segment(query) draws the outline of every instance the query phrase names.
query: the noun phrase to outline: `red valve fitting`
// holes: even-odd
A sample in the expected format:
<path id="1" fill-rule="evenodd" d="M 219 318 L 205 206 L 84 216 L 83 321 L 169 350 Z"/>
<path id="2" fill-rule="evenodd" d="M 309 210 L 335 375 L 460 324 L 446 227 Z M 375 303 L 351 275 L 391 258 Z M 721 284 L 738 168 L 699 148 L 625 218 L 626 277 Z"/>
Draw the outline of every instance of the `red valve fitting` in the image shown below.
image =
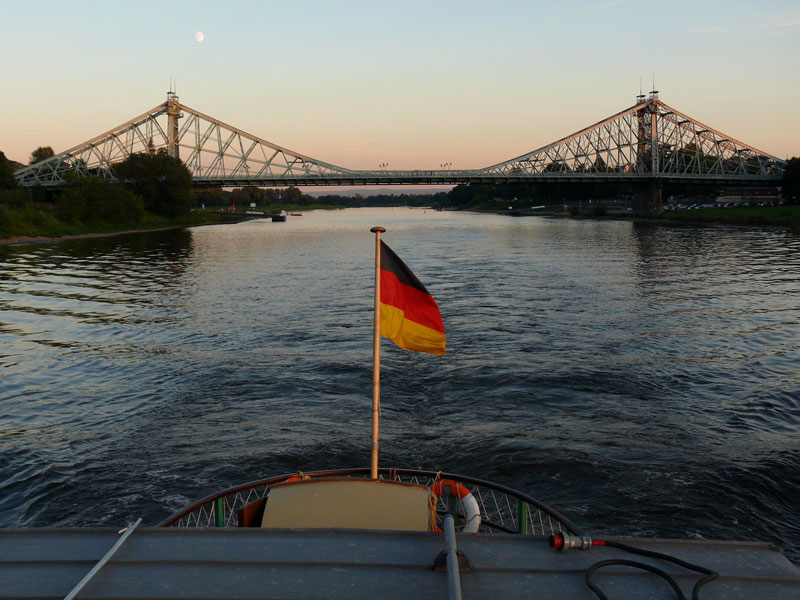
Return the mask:
<path id="1" fill-rule="evenodd" d="M 564 532 L 560 532 L 550 536 L 548 543 L 550 547 L 564 551 L 566 551 L 572 548 L 579 549 L 587 549 L 594 545 L 604 545 L 604 542 L 593 542 L 589 536 L 575 536 Z"/>

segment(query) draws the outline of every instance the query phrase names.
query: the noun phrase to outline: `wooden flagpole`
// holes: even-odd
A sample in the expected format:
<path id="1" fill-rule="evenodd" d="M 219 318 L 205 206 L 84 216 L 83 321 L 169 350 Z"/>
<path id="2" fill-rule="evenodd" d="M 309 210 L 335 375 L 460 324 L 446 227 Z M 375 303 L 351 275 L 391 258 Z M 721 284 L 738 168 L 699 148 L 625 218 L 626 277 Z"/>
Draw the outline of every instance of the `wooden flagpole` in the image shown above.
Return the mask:
<path id="1" fill-rule="evenodd" d="M 370 476 L 373 480 L 378 478 L 378 447 L 380 404 L 380 278 L 381 234 L 387 230 L 383 227 L 373 227 L 370 231 L 376 234 L 375 277 L 374 320 L 373 347 L 373 391 L 372 414 L 372 443 Z"/>

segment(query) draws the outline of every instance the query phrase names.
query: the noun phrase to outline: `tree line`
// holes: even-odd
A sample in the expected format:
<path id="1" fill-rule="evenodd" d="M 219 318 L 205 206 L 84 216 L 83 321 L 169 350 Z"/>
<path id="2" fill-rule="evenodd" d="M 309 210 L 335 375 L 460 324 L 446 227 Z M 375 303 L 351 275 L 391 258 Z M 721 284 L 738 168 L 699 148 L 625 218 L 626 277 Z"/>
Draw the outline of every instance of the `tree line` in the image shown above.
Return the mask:
<path id="1" fill-rule="evenodd" d="M 51 206 L 58 218 L 67 223 L 120 222 L 138 222 L 146 212 L 169 218 L 186 215 L 195 207 L 248 207 L 252 204 L 262 207 L 298 207 L 316 205 L 343 207 L 384 206 L 438 206 L 450 208 L 489 208 L 517 203 L 560 204 L 593 199 L 629 199 L 633 192 L 631 184 L 623 182 L 546 182 L 527 184 L 480 184 L 458 185 L 448 192 L 429 194 L 384 194 L 366 197 L 359 195 L 327 194 L 315 198 L 293 186 L 283 189 L 249 187 L 230 190 L 214 188 L 193 191 L 191 173 L 179 159 L 170 156 L 163 150 L 133 154 L 114 166 L 119 182 L 110 182 L 97 176 L 81 177 L 76 174 L 70 177 L 66 188 L 56 191 L 47 191 L 41 188 L 21 189 L 17 186 L 11 162 L 0 151 L 0 206 L 22 208 L 33 202 Z M 800 157 L 788 159 L 782 182 L 782 195 L 787 203 L 800 203 Z M 717 195 L 720 187 L 701 184 L 678 184 L 664 183 L 663 195 Z M 30 154 L 30 165 L 54 156 L 52 147 L 40 146 Z M 604 165 L 592 165 L 597 170 Z"/>
<path id="2" fill-rule="evenodd" d="M 625 200 L 633 197 L 633 185 L 624 181 L 592 182 L 567 182 L 551 181 L 528 184 L 521 183 L 509 184 L 472 184 L 455 186 L 448 194 L 442 205 L 454 208 L 486 208 L 519 204 L 541 204 L 545 205 L 584 202 L 594 199 L 613 200 Z M 724 188 L 718 184 L 694 183 L 678 183 L 666 181 L 663 185 L 662 196 L 719 196 Z M 800 157 L 788 159 L 781 183 L 781 194 L 787 204 L 800 204 Z"/>
<path id="3" fill-rule="evenodd" d="M 248 208 L 252 203 L 259 207 L 289 207 L 318 206 L 351 207 L 380 206 L 430 206 L 437 203 L 444 204 L 448 192 L 432 194 L 379 194 L 366 197 L 358 193 L 354 195 L 327 194 L 316 197 L 307 194 L 293 186 L 284 189 L 272 188 L 245 187 L 228 190 L 221 188 L 207 188 L 194 192 L 194 206 L 203 207 Z"/>
<path id="4" fill-rule="evenodd" d="M 82 176 L 77 173 L 67 173 L 67 185 L 57 191 L 40 187 L 20 188 L 17 184 L 11 162 L 0 151 L 0 231 L 13 231 L 25 229 L 51 228 L 61 223 L 69 225 L 132 224 L 140 223 L 148 213 L 162 217 L 173 218 L 187 215 L 192 210 L 192 175 L 182 162 L 162 150 L 131 155 L 113 167 L 119 182 L 108 181 L 96 175 Z M 54 156 L 51 147 L 39 147 L 31 154 L 30 165 Z"/>

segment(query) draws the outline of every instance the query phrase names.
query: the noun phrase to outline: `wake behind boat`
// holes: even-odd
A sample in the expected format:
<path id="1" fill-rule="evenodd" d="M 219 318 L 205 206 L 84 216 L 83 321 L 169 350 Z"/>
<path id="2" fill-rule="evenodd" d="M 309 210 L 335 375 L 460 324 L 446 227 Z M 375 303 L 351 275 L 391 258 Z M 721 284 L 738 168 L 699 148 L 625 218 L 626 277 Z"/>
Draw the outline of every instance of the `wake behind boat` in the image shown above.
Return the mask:
<path id="1" fill-rule="evenodd" d="M 124 529 L 0 529 L 0 596 L 11 598 L 192 598 L 201 599 L 376 598 L 547 598 L 678 598 L 727 599 L 800 597 L 800 571 L 769 543 L 750 542 L 636 540 L 590 536 L 568 518 L 538 499 L 508 487 L 472 477 L 440 472 L 378 468 L 379 335 L 391 338 L 401 348 L 439 355 L 445 354 L 445 331 L 435 301 L 407 266 L 379 238 L 383 228 L 376 228 L 376 249 L 372 457 L 370 468 L 286 474 L 236 486 L 201 499 L 163 521 L 159 527 L 139 528 L 140 520 Z"/>

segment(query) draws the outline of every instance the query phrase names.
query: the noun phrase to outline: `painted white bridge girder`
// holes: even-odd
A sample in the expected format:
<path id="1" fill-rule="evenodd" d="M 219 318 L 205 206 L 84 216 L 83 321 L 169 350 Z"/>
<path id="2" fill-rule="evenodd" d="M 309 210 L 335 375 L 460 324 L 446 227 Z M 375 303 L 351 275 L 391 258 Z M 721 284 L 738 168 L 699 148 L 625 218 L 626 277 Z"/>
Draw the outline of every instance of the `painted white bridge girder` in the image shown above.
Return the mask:
<path id="1" fill-rule="evenodd" d="M 176 96 L 169 94 L 167 101 L 116 127 L 52 157 L 16 171 L 15 176 L 21 186 L 62 187 L 70 177 L 92 175 L 108 180 L 116 180 L 114 166 L 133 153 L 165 151 L 182 159 L 197 186 L 244 186 L 411 184 L 419 183 L 449 185 L 478 182 L 494 183 L 547 181 L 668 180 L 730 182 L 773 181 L 780 178 L 786 162 L 725 135 L 667 106 L 655 94 L 606 119 L 546 146 L 504 162 L 476 170 L 355 170 L 337 166 L 272 143 L 179 103 Z"/>

